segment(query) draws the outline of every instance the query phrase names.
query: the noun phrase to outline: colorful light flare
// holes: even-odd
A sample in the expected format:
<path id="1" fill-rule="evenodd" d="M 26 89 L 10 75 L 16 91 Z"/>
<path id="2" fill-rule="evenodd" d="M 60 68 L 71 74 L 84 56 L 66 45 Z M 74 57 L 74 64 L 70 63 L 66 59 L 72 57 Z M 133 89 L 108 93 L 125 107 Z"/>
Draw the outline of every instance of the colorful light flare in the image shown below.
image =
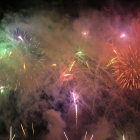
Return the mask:
<path id="1" fill-rule="evenodd" d="M 24 41 L 21 35 L 19 35 L 18 38 L 19 39 L 22 41 Z"/>
<path id="2" fill-rule="evenodd" d="M 125 32 L 124 34 L 123 32 L 120 36 L 120 38 L 125 38 L 126 36 Z"/>
<path id="3" fill-rule="evenodd" d="M 86 38 L 87 38 L 87 37 L 89 33 L 88 31 L 82 31 L 82 36 Z"/>
<path id="4" fill-rule="evenodd" d="M 76 127 L 77 129 L 78 117 L 78 107 L 77 103 L 78 97 L 75 93 L 76 92 L 72 92 L 73 100 L 75 108 L 75 113 L 76 123 Z"/>

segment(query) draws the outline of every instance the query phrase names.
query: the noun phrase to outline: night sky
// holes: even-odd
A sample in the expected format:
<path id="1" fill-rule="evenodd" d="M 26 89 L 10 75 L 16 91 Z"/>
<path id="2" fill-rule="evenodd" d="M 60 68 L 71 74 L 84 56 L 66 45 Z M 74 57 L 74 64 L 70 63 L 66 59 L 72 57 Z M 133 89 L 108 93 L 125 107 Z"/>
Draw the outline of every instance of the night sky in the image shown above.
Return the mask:
<path id="1" fill-rule="evenodd" d="M 87 9 L 108 10 L 106 11 L 114 10 L 121 15 L 123 15 L 129 12 L 133 13 L 134 12 L 138 10 L 140 5 L 140 1 L 138 0 L 1 0 L 0 3 L 0 13 L 1 17 L 7 12 L 17 12 L 22 10 L 33 9 L 55 10 L 56 10 L 63 14 L 68 14 L 75 17 L 76 16 L 78 15 L 79 11 Z"/>

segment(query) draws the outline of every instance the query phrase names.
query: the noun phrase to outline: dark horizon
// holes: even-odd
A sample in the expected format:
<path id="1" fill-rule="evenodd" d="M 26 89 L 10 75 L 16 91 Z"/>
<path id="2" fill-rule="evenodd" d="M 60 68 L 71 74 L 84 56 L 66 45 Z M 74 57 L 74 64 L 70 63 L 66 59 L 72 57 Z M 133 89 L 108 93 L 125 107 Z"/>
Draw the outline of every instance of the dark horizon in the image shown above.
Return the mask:
<path id="1" fill-rule="evenodd" d="M 90 9 L 99 10 L 103 10 L 109 12 L 115 11 L 117 14 L 121 15 L 125 15 L 129 13 L 134 13 L 138 11 L 139 10 L 140 2 L 140 1 L 136 0 L 100 0 L 102 1 L 96 0 L 80 0 L 76 1 L 72 0 L 21 0 L 23 1 L 15 0 L 1 0 L 0 3 L 0 15 L 1 19 L 3 17 L 5 13 L 14 12 L 18 12 L 24 10 L 48 10 L 46 11 L 52 10 L 50 11 L 54 10 L 61 13 L 62 14 L 67 14 L 73 17 L 79 16 L 78 15 L 80 10 L 81 11 L 82 11 Z"/>

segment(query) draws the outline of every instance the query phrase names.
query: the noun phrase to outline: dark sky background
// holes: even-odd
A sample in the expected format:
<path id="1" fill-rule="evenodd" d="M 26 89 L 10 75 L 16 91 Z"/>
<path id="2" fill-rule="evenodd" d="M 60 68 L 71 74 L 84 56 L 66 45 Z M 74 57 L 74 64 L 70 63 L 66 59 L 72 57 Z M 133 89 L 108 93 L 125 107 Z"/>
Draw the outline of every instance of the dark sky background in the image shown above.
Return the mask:
<path id="1" fill-rule="evenodd" d="M 107 10 L 112 9 L 116 11 L 121 15 L 125 14 L 129 12 L 134 12 L 138 10 L 140 5 L 140 0 L 0 0 L 0 17 L 2 18 L 5 13 L 8 12 L 17 12 L 21 10 L 34 9 L 38 9 L 53 10 L 51 9 L 60 10 L 58 11 L 64 14 L 66 14 L 67 13 L 72 16 L 77 16 L 79 11 L 82 10 L 88 9 L 90 8 L 100 10 L 105 9 Z"/>

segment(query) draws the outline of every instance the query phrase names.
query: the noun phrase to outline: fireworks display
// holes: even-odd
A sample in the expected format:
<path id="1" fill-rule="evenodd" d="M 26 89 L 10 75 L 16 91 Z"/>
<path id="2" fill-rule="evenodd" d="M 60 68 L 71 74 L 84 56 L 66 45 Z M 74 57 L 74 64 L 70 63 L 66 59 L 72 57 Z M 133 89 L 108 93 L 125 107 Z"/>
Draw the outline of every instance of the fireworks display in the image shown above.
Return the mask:
<path id="1" fill-rule="evenodd" d="M 70 19 L 59 20 L 48 13 L 48 15 L 42 14 L 34 15 L 24 18 L 17 15 L 5 17 L 1 22 L 0 27 L 0 95 L 0 134 L 2 133 L 10 138 L 10 140 L 30 140 L 93 140 L 118 140 L 122 139 L 128 140 L 132 138 L 134 140 L 138 133 L 135 129 L 139 130 L 140 126 L 137 126 L 136 118 L 139 118 L 140 112 L 135 112 L 135 108 L 128 108 L 133 104 L 132 102 L 128 105 L 126 101 L 127 97 L 123 100 L 124 95 L 122 92 L 126 89 L 130 92 L 140 91 L 140 52 L 139 43 L 137 36 L 133 35 L 129 27 L 127 32 L 121 32 L 120 29 L 112 25 L 110 19 L 100 13 L 93 13 L 91 17 L 83 15 L 76 20 L 70 21 Z M 134 131 L 133 135 L 128 134 L 130 131 Z M 125 139 L 122 135 L 122 132 L 125 133 Z M 136 108 L 139 110 L 139 103 Z M 122 95 L 117 93 L 122 93 Z"/>
<path id="2" fill-rule="evenodd" d="M 121 52 L 117 53 L 116 52 L 117 56 L 116 57 L 112 59 L 110 63 L 111 63 L 112 68 L 114 72 L 114 77 L 115 75 L 116 80 L 122 88 L 128 88 L 132 90 L 133 89 L 140 89 L 140 66 L 139 68 L 140 64 L 140 56 L 138 50 L 134 50 L 136 49 L 131 47 L 134 47 L 132 46 L 130 47 L 129 47 Z"/>

